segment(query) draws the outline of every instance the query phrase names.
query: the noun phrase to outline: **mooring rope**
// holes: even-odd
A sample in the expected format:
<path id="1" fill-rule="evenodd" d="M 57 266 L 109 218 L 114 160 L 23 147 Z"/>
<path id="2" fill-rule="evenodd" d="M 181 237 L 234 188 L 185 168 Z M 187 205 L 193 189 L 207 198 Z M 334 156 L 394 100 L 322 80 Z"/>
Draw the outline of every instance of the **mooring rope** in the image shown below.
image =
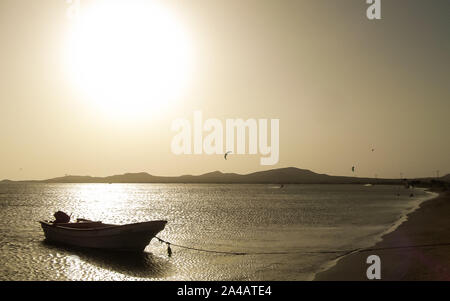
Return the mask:
<path id="1" fill-rule="evenodd" d="M 210 253 L 223 254 L 244 256 L 247 255 L 277 255 L 300 254 L 339 254 L 338 258 L 345 256 L 352 253 L 359 253 L 373 251 L 377 251 L 397 249 L 420 248 L 450 246 L 450 243 L 428 244 L 419 245 L 399 246 L 388 247 L 374 248 L 360 248 L 349 250 L 329 250 L 307 251 L 287 252 L 289 251 L 267 252 L 247 252 L 225 251 L 211 250 L 205 249 L 186 246 L 172 243 L 162 239 L 158 237 L 154 237 L 161 243 L 165 243 L 168 247 L 168 253 L 169 257 L 173 254 L 170 246 L 202 252 Z"/>
<path id="2" fill-rule="evenodd" d="M 425 244 L 419 245 L 399 246 L 386 247 L 376 248 L 368 248 L 359 250 L 358 252 L 377 251 L 384 250 L 401 249 L 416 248 L 420 248 L 437 247 L 450 246 L 450 243 L 437 243 L 435 244 Z"/>
<path id="3" fill-rule="evenodd" d="M 185 249 L 193 250 L 201 252 L 222 254 L 237 255 L 243 256 L 246 255 L 277 255 L 298 254 L 344 254 L 341 256 L 357 251 L 358 249 L 351 250 L 319 251 L 307 251 L 289 252 L 285 251 L 271 252 L 247 252 L 225 251 L 211 250 L 192 247 L 176 244 L 166 241 L 158 237 L 154 237 L 161 243 L 164 243 L 168 245 L 168 250 L 171 255 L 171 251 L 170 246 L 174 246 Z"/>

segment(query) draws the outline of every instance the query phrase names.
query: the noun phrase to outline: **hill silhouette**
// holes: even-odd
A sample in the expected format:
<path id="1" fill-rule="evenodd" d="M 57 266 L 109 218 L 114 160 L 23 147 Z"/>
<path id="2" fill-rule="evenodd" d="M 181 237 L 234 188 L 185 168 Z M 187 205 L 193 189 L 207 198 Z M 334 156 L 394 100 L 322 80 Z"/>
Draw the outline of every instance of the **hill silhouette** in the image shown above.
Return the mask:
<path id="1" fill-rule="evenodd" d="M 290 167 L 286 168 L 274 169 L 246 174 L 226 173 L 216 171 L 199 175 L 186 175 L 170 177 L 164 176 L 156 176 L 145 172 L 135 173 L 128 173 L 104 177 L 100 177 L 69 175 L 40 181 L 19 181 L 22 182 L 55 183 L 215 183 L 219 184 L 223 183 L 244 184 L 370 184 L 403 184 L 405 181 L 398 179 L 383 179 L 365 178 L 342 176 L 333 176 L 325 174 L 319 174 L 309 170 Z M 450 182 L 450 174 L 439 178 L 440 181 Z M 435 178 L 422 178 L 418 179 L 408 179 L 429 182 Z M 15 181 L 3 180 L 0 183 L 12 183 Z"/>
<path id="2" fill-rule="evenodd" d="M 186 175 L 174 177 L 155 176 L 144 172 L 138 173 L 129 173 L 105 177 L 77 176 L 67 176 L 45 180 L 39 182 L 52 183 L 216 183 L 271 184 L 328 184 L 346 184 L 357 183 L 361 184 L 370 183 L 375 181 L 380 182 L 382 181 L 387 182 L 398 181 L 400 180 L 362 178 L 352 177 L 332 176 L 324 174 L 320 174 L 307 170 L 292 167 L 288 168 L 275 169 L 247 174 L 225 173 L 218 171 L 208 173 L 200 175 Z"/>

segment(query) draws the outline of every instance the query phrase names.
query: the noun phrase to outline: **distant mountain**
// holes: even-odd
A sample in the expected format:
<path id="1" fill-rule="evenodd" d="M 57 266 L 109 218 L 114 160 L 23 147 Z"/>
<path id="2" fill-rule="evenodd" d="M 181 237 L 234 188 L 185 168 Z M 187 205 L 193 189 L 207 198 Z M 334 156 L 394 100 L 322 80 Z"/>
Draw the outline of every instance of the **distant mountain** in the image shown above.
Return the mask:
<path id="1" fill-rule="evenodd" d="M 275 169 L 247 174 L 243 175 L 234 173 L 224 173 L 217 171 L 196 176 L 192 175 L 186 175 L 175 177 L 168 177 L 156 176 L 145 173 L 129 173 L 105 177 L 77 176 L 68 176 L 39 181 L 46 183 L 242 183 L 255 184 L 259 183 L 264 184 L 353 184 L 380 183 L 399 183 L 399 180 L 362 178 L 353 177 L 333 176 L 315 173 L 309 170 L 305 170 L 291 167 L 287 168 Z"/>
<path id="2" fill-rule="evenodd" d="M 175 177 L 171 177 L 155 176 L 144 172 L 138 173 L 129 173 L 104 177 L 80 176 L 71 175 L 39 181 L 24 181 L 28 182 L 53 183 L 220 183 L 265 184 L 369 184 L 403 184 L 403 181 L 396 179 L 382 179 L 336 176 L 332 176 L 325 174 L 320 174 L 307 170 L 292 167 L 288 168 L 275 169 L 252 173 L 243 175 L 234 173 L 224 173 L 217 171 L 200 175 L 186 175 Z M 442 181 L 450 182 L 450 174 L 438 179 Z M 421 178 L 416 180 L 424 182 L 430 182 L 434 178 Z M 5 180 L 0 183 L 10 183 L 14 181 Z"/>

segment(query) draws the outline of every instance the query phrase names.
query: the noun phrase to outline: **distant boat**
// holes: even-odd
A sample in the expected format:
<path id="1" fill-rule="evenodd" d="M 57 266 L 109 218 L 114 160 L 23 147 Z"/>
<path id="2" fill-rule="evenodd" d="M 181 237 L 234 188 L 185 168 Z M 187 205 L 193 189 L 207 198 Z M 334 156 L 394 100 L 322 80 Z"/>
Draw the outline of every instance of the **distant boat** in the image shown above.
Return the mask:
<path id="1" fill-rule="evenodd" d="M 281 184 L 277 185 L 269 185 L 268 188 L 273 189 L 281 189 L 285 188 L 285 185 L 284 184 Z"/>
<path id="2" fill-rule="evenodd" d="M 364 186 L 369 187 L 373 186 L 373 184 L 367 183 L 369 184 L 365 184 Z"/>
<path id="3" fill-rule="evenodd" d="M 82 219 L 78 219 L 77 223 L 56 223 L 44 221 L 40 221 L 43 230 L 47 241 L 72 246 L 97 249 L 104 249 L 122 251 L 133 251 L 142 252 L 145 248 L 156 235 L 165 228 L 167 221 L 153 221 L 123 225 L 103 224 L 102 222 L 98 222 Z"/>

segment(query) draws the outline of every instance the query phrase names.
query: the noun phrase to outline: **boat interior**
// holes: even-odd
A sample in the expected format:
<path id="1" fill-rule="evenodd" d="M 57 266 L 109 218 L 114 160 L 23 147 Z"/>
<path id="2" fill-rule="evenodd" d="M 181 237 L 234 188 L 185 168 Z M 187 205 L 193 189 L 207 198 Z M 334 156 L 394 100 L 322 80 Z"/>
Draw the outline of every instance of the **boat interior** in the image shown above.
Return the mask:
<path id="1" fill-rule="evenodd" d="M 103 228 L 114 226 L 117 226 L 115 225 L 109 224 L 105 224 L 100 221 L 86 221 L 71 223 L 58 223 L 46 221 L 44 221 L 48 224 L 52 226 L 65 227 L 65 228 L 82 229 Z"/>

